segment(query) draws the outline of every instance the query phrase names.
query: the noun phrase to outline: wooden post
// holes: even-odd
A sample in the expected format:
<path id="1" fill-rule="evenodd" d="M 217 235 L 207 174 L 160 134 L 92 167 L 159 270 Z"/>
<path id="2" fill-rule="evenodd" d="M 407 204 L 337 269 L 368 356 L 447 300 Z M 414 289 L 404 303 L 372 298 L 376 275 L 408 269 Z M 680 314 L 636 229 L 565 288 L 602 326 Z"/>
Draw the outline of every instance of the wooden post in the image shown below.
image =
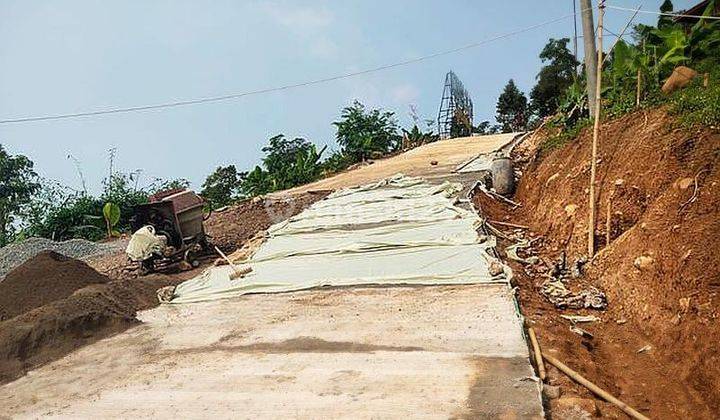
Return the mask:
<path id="1" fill-rule="evenodd" d="M 606 247 L 610 245 L 611 235 L 611 212 L 612 200 L 612 196 L 609 196 L 607 201 L 606 220 Z"/>
<path id="2" fill-rule="evenodd" d="M 599 64 L 596 58 L 595 32 L 594 27 L 592 4 L 591 0 L 580 0 L 582 31 L 583 29 L 584 55 L 585 69 L 587 82 L 586 83 L 590 116 L 593 117 L 595 110 L 592 105 L 596 99 L 596 75 Z"/>
<path id="3" fill-rule="evenodd" d="M 596 216 L 595 199 L 595 185 L 597 158 L 597 154 L 599 131 L 601 107 L 601 85 L 603 54 L 603 49 L 602 45 L 603 37 L 603 22 L 605 5 L 603 0 L 601 0 L 599 6 L 598 29 L 598 51 L 597 49 L 598 59 L 596 82 L 594 124 L 591 157 L 591 170 L 589 192 L 588 242 L 588 259 L 594 257 L 594 233 Z"/>
<path id="4" fill-rule="evenodd" d="M 544 382 L 546 377 L 546 371 L 543 360 L 542 354 L 533 328 L 529 326 L 528 331 L 532 346 L 538 370 L 538 374 L 541 381 Z"/>

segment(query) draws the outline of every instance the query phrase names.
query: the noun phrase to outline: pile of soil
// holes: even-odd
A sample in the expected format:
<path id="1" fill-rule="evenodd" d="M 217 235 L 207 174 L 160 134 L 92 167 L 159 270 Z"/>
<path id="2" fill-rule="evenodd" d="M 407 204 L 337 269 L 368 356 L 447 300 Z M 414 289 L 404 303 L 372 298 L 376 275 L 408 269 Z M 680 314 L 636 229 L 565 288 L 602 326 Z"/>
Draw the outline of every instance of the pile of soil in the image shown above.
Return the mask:
<path id="1" fill-rule="evenodd" d="M 239 248 L 246 241 L 259 232 L 267 229 L 272 225 L 280 222 L 298 214 L 315 202 L 324 199 L 331 191 L 313 191 L 303 193 L 271 198 L 256 198 L 245 200 L 222 211 L 213 213 L 205 223 L 205 229 L 214 244 L 225 252 L 231 252 Z"/>
<path id="2" fill-rule="evenodd" d="M 80 347 L 122 331 L 139 323 L 136 317 L 137 311 L 149 309 L 158 305 L 156 290 L 164 286 L 180 284 L 185 277 L 154 275 L 143 278 L 116 280 L 101 284 L 94 284 L 78 290 L 70 296 L 57 300 L 0 323 L 0 383 L 8 382 L 22 375 L 27 371 L 38 366 L 61 357 Z"/>
<path id="3" fill-rule="evenodd" d="M 83 262 L 65 256 L 52 251 L 44 251 L 17 267 L 8 274 L 0 284 L 0 321 L 14 317 L 56 300 L 71 296 L 75 291 L 91 284 L 100 283 L 107 283 L 110 279 L 94 270 Z"/>
<path id="4" fill-rule="evenodd" d="M 539 293 L 539 286 L 547 277 L 533 267 L 512 263 L 520 290 L 519 299 L 524 314 L 537 331 L 542 348 L 651 418 L 712 418 L 720 409 L 720 310 L 720 261 L 715 254 L 720 247 L 720 133 L 710 129 L 689 131 L 675 127 L 673 120 L 663 109 L 639 112 L 602 124 L 599 151 L 597 194 L 596 257 L 587 265 L 584 277 L 571 281 L 574 287 L 594 286 L 607 293 L 608 310 L 558 310 Z M 527 161 L 514 200 L 523 205 L 513 210 L 479 194 L 475 201 L 493 219 L 530 226 L 526 236 L 536 238 L 533 252 L 546 261 L 557 261 L 564 252 L 571 262 L 587 253 L 587 233 L 589 161 L 593 130 L 589 127 L 565 147 L 527 159 L 527 149 L 522 159 Z M 590 340 L 569 330 L 570 323 L 560 314 L 594 314 L 602 321 L 580 325 L 595 336 Z M 588 391 L 570 381 L 560 371 L 550 368 L 550 383 L 563 386 L 563 392 L 593 399 Z M 615 407 L 596 399 L 595 403 L 602 415 L 623 416 Z M 610 213 L 610 243 L 605 243 L 607 209 Z M 559 417 L 557 402 L 550 402 L 550 412 Z"/>
<path id="5" fill-rule="evenodd" d="M 36 367 L 61 357 L 83 346 L 125 330 L 139 323 L 136 317 L 137 311 L 149 309 L 159 304 L 156 293 L 159 288 L 179 284 L 195 275 L 203 268 L 166 275 L 161 273 L 138 278 L 136 272 L 127 270 L 127 257 L 121 252 L 90 260 L 89 265 L 52 252 L 45 252 L 17 268 L 0 283 L 0 307 L 10 318 L 0 322 L 0 383 L 8 382 Z M 229 252 L 240 247 L 258 232 L 299 213 L 313 203 L 326 197 L 329 191 L 297 194 L 286 198 L 248 200 L 212 215 L 205 225 L 207 231 L 218 246 Z"/>

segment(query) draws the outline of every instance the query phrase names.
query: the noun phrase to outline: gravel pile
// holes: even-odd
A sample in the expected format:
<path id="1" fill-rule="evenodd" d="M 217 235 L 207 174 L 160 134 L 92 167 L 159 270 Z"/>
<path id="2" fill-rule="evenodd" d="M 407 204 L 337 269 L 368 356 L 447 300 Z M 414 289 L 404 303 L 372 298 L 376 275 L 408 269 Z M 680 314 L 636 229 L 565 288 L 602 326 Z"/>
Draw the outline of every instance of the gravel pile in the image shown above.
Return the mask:
<path id="1" fill-rule="evenodd" d="M 106 244 L 92 242 L 82 239 L 74 239 L 61 242 L 58 242 L 43 238 L 30 238 L 24 241 L 11 244 L 0 249 L 0 280 L 10 271 L 41 252 L 49 250 L 73 258 L 83 260 L 92 257 L 115 252 L 122 249 L 122 245 L 118 242 Z"/>

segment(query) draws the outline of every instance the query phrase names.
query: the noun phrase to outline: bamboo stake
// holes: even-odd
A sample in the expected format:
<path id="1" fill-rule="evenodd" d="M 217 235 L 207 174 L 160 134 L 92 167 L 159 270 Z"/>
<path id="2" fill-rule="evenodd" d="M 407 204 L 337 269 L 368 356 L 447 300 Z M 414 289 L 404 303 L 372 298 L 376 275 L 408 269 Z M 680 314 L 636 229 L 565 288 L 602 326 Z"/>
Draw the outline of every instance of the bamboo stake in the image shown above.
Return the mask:
<path id="1" fill-rule="evenodd" d="M 642 69 L 638 68 L 637 72 L 637 76 L 636 97 L 636 107 L 640 107 L 641 91 L 641 85 L 642 75 L 641 70 Z"/>
<path id="2" fill-rule="evenodd" d="M 538 367 L 538 372 L 540 380 L 544 382 L 546 376 L 546 372 L 543 360 L 541 351 L 533 328 L 529 327 L 528 331 L 533 349 L 537 367 Z"/>
<path id="3" fill-rule="evenodd" d="M 612 196 L 609 196 L 607 201 L 606 222 L 606 244 L 605 242 L 606 247 L 610 245 L 611 233 L 611 212 L 612 200 Z"/>
<path id="4" fill-rule="evenodd" d="M 596 80 L 595 110 L 591 159 L 591 171 L 589 191 L 589 206 L 588 229 L 588 258 L 594 257 L 594 232 L 596 216 L 595 199 L 595 184 L 599 130 L 601 107 L 601 86 L 603 54 L 602 39 L 603 41 L 603 22 L 605 6 L 604 0 L 601 0 L 599 7 L 598 28 L 598 61 Z"/>
<path id="5" fill-rule="evenodd" d="M 649 420 L 649 418 L 640 413 L 628 405 L 588 380 L 581 375 L 550 355 L 543 353 L 542 356 L 551 364 L 556 367 L 576 382 L 584 386 L 592 392 L 607 401 L 615 405 L 632 418 L 640 420 Z"/>
<path id="6" fill-rule="evenodd" d="M 529 227 L 530 226 L 517 224 L 506 222 L 492 220 L 488 220 L 488 222 L 502 226 L 510 227 L 514 228 L 523 229 L 529 229 Z"/>

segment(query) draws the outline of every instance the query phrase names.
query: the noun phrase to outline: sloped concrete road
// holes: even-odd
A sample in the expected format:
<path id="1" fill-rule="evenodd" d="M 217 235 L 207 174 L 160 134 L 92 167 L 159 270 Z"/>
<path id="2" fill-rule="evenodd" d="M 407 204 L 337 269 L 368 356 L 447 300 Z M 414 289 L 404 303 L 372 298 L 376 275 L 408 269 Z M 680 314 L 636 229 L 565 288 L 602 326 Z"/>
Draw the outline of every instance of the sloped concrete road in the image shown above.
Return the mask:
<path id="1" fill-rule="evenodd" d="M 357 287 L 318 289 L 294 293 L 249 295 L 215 302 L 162 306 L 140 314 L 143 324 L 120 334 L 85 347 L 0 388 L 0 417 L 27 418 L 47 417 L 64 418 L 467 418 L 519 419 L 543 417 L 539 383 L 535 381 L 511 290 L 508 284 L 398 287 Z M 432 158 L 443 162 L 433 178 L 453 177 L 452 166 L 478 152 L 452 140 L 421 148 L 420 163 Z M 502 146 L 510 138 L 490 136 L 466 141 L 487 152 Z M 337 187 L 358 182 L 352 175 Z M 419 163 L 410 161 L 408 168 L 418 167 Z"/>
<path id="2" fill-rule="evenodd" d="M 528 360 L 528 353 L 510 290 L 506 285 L 338 288 L 269 295 L 250 295 L 235 299 L 205 303 L 162 306 L 142 314 L 144 324 L 109 339 L 95 343 L 0 388 L 0 405 L 6 415 L 19 418 L 55 417 L 64 418 L 542 418 L 539 387 Z"/>

